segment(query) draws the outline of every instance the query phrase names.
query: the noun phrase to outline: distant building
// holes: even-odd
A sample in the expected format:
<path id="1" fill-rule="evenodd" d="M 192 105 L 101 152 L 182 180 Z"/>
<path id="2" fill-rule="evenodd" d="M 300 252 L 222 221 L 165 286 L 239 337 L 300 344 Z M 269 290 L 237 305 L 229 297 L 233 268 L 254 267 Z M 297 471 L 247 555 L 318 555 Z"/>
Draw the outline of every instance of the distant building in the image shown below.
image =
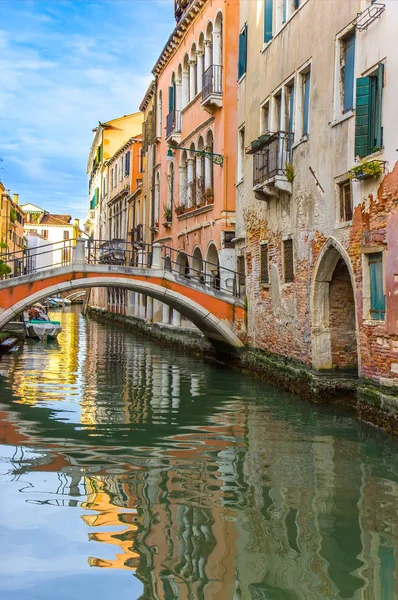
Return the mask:
<path id="1" fill-rule="evenodd" d="M 0 210 L 0 253 L 3 255 L 13 253 L 11 260 L 6 260 L 14 273 L 20 272 L 22 268 L 22 264 L 26 242 L 24 235 L 24 224 L 23 213 L 18 203 L 18 194 L 14 194 L 12 199 L 9 190 L 5 189 L 4 185 L 0 182 L 1 207 Z"/>
<path id="2" fill-rule="evenodd" d="M 75 239 L 81 235 L 81 232 L 78 218 L 73 221 L 71 215 L 56 214 L 52 214 L 33 204 L 29 203 L 21 206 L 24 220 L 24 228 L 27 239 L 28 248 L 30 249 L 47 246 L 48 258 L 35 258 L 35 264 L 39 259 L 40 267 L 69 262 L 71 255 L 71 249 L 75 244 Z M 30 251 L 30 256 L 37 256 L 38 252 L 37 249 L 34 253 Z M 36 267 L 39 268 L 39 262 Z"/>

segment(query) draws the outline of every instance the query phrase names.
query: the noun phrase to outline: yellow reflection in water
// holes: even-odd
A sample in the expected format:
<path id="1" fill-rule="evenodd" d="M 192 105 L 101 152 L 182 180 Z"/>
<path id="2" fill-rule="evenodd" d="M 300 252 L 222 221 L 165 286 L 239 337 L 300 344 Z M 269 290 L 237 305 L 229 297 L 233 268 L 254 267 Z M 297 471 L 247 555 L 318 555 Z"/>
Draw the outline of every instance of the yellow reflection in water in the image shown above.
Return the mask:
<path id="1" fill-rule="evenodd" d="M 129 499 L 129 503 L 133 502 L 126 484 L 121 478 L 102 476 L 86 476 L 84 479 L 87 492 L 87 501 L 80 505 L 84 508 L 95 513 L 82 515 L 83 521 L 90 527 L 96 528 L 105 527 L 117 527 L 117 531 L 102 531 L 89 533 L 89 540 L 117 546 L 123 551 L 112 560 L 99 558 L 90 556 L 87 561 L 92 566 L 107 568 L 136 570 L 140 555 L 134 551 L 134 543 L 137 530 L 138 517 L 135 508 L 126 508 L 116 504 L 121 494 Z M 124 529 L 120 530 L 121 525 Z"/>

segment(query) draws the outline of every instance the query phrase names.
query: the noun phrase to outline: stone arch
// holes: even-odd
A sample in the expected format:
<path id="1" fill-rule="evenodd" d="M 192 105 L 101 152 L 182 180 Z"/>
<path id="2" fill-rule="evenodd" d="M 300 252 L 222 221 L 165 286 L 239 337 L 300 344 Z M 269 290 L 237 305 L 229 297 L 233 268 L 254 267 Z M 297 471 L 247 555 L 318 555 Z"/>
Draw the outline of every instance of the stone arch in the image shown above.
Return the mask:
<path id="1" fill-rule="evenodd" d="M 202 253 L 200 247 L 196 246 L 193 251 L 193 255 L 191 269 L 191 274 L 193 278 L 201 282 L 204 282 L 203 266 L 203 262 Z"/>
<path id="2" fill-rule="evenodd" d="M 187 160 L 187 152 L 184 150 L 181 155 L 179 170 L 180 168 L 179 196 L 179 202 L 181 207 L 185 207 L 187 202 L 187 165 L 188 167 Z"/>
<path id="3" fill-rule="evenodd" d="M 219 257 L 218 253 L 217 248 L 213 241 L 209 243 L 206 254 L 206 282 L 213 288 L 219 290 L 220 288 L 220 268 Z"/>
<path id="4" fill-rule="evenodd" d="M 177 274 L 184 277 L 189 277 L 190 268 L 189 265 L 189 261 L 187 256 L 184 251 L 180 251 L 177 257 L 176 264 L 176 266 Z"/>
<path id="5" fill-rule="evenodd" d="M 10 308 L 3 311 L 0 315 L 0 330 L 12 319 L 34 303 L 43 301 L 46 297 L 65 292 L 71 293 L 74 289 L 103 288 L 110 288 L 121 287 L 127 290 L 148 296 L 164 303 L 180 313 L 195 324 L 209 340 L 213 345 L 219 348 L 243 348 L 243 344 L 229 326 L 195 301 L 177 292 L 146 280 L 139 280 L 126 276 L 115 277 L 111 275 L 99 275 L 94 277 L 71 279 L 53 284 L 29 295 L 15 304 Z"/>
<path id="6" fill-rule="evenodd" d="M 355 279 L 349 256 L 339 242 L 333 238 L 329 238 L 322 248 L 315 267 L 311 291 L 311 304 L 312 326 L 311 330 L 312 344 L 312 365 L 315 370 L 323 370 L 358 371 L 359 364 L 357 314 L 355 292 Z"/>

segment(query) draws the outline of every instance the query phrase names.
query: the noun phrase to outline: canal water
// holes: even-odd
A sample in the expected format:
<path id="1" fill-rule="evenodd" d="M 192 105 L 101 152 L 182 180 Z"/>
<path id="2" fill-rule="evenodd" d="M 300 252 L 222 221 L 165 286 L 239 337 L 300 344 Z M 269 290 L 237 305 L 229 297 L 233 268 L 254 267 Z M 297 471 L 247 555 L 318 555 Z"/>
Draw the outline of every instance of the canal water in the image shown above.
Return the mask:
<path id="1" fill-rule="evenodd" d="M 120 327 L 83 318 L 76 307 L 57 313 L 64 327 L 58 342 L 45 344 L 30 339 L 20 351 L 0 357 L 0 598 L 7 600 L 153 599 L 288 600 L 349 599 L 388 600 L 398 597 L 398 487 L 397 440 L 359 423 L 341 408 L 316 406 L 241 373 L 205 363 L 181 352 L 167 349 Z"/>

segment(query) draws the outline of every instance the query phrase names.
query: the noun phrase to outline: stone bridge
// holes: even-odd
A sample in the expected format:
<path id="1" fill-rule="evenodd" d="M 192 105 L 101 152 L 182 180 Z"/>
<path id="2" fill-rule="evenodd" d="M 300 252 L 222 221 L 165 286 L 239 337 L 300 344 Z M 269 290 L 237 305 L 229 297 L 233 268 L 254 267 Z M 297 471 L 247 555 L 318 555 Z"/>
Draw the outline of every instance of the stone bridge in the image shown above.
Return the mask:
<path id="1" fill-rule="evenodd" d="M 0 282 L 0 330 L 29 306 L 48 297 L 66 292 L 70 293 L 78 289 L 101 287 L 119 287 L 142 294 L 165 303 L 193 322 L 209 340 L 215 346 L 222 349 L 229 348 L 239 349 L 244 346 L 243 341 L 245 330 L 245 309 L 243 300 L 233 293 L 215 289 L 194 278 L 190 278 L 168 269 L 162 254 L 162 246 L 158 244 L 151 246 L 151 266 L 129 266 L 125 264 L 102 264 L 97 261 L 88 261 L 87 241 L 80 238 L 72 249 L 71 258 L 68 264 L 50 267 L 24 275 L 16 275 Z"/>

